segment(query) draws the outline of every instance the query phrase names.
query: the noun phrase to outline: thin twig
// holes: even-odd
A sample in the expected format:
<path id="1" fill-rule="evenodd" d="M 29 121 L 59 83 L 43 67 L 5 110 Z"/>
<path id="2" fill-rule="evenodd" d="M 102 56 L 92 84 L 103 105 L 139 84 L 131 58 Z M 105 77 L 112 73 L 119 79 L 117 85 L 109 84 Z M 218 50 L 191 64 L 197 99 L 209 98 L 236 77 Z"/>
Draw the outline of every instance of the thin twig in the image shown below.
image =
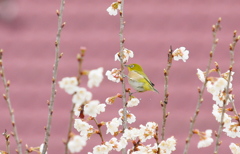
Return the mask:
<path id="1" fill-rule="evenodd" d="M 7 134 L 7 130 L 5 130 L 5 131 L 2 135 L 4 136 L 6 144 L 6 152 L 9 154 L 10 154 L 10 144 L 9 137 L 10 139 L 10 134 Z"/>
<path id="2" fill-rule="evenodd" d="M 123 36 L 124 26 L 124 17 L 123 13 L 124 7 L 124 0 L 122 0 L 118 2 L 121 3 L 120 18 L 120 30 L 119 34 L 120 40 L 120 54 L 121 70 L 121 75 L 122 77 L 126 76 L 124 74 L 124 67 L 125 69 L 124 64 L 122 58 L 123 57 L 124 43 L 125 40 Z M 127 114 L 126 101 L 127 103 L 126 98 L 126 89 L 125 82 L 124 78 L 121 80 L 122 84 L 122 90 L 123 96 L 122 94 L 123 106 L 123 132 L 126 128 L 127 130 Z"/>
<path id="3" fill-rule="evenodd" d="M 222 112 L 221 116 L 221 120 L 218 131 L 216 135 L 216 142 L 214 152 L 214 154 L 217 154 L 218 152 L 219 146 L 221 145 L 220 138 L 223 128 L 224 122 L 223 123 L 224 117 L 226 106 L 226 102 L 228 101 L 229 97 L 229 90 L 230 92 L 229 86 L 231 81 L 233 65 L 234 63 L 234 50 L 237 43 L 239 39 L 240 38 L 236 37 L 236 32 L 235 30 L 233 38 L 233 42 L 230 45 L 230 64 L 228 78 L 227 82 L 227 86 L 225 90 L 226 94 L 225 98 L 223 102 Z M 232 103 L 234 104 L 233 101 Z"/>
<path id="4" fill-rule="evenodd" d="M 104 143 L 104 141 L 101 129 L 102 124 L 101 123 L 99 124 L 96 119 L 97 118 L 93 118 L 93 119 L 96 124 L 98 128 L 98 133 L 101 139 L 102 143 Z"/>
<path id="5" fill-rule="evenodd" d="M 167 120 L 168 114 L 166 112 L 166 107 L 168 103 L 168 95 L 169 97 L 168 89 L 169 73 L 170 69 L 172 65 L 172 58 L 173 58 L 172 54 L 172 50 L 170 47 L 168 54 L 168 60 L 167 67 L 168 68 L 164 69 L 164 102 L 161 102 L 163 113 L 162 129 L 161 134 L 161 140 L 164 140 L 165 136 L 166 118 Z"/>
<path id="6" fill-rule="evenodd" d="M 65 143 L 65 154 L 68 154 L 68 142 L 70 141 L 71 137 L 72 130 L 73 126 L 74 114 L 75 103 L 73 103 L 72 106 L 70 113 L 69 124 L 67 136 L 67 141 Z"/>
<path id="7" fill-rule="evenodd" d="M 216 24 L 212 26 L 212 33 L 213 37 L 212 48 L 211 48 L 209 60 L 206 71 L 205 81 L 201 88 L 198 89 L 199 94 L 198 101 L 195 112 L 193 118 L 191 118 L 190 123 L 190 127 L 189 131 L 184 150 L 184 154 L 187 154 L 188 152 L 189 147 L 191 138 L 193 134 L 194 125 L 196 121 L 198 114 L 200 110 L 201 105 L 203 101 L 203 94 L 205 90 L 207 81 L 207 78 L 209 74 L 210 68 L 212 61 L 213 56 L 215 51 L 218 40 L 216 36 L 218 30 L 220 30 L 220 28 L 221 18 L 219 18 L 217 23 Z"/>
<path id="8" fill-rule="evenodd" d="M 5 94 L 3 94 L 3 96 L 8 106 L 8 109 L 10 114 L 12 126 L 13 127 L 13 131 L 12 135 L 14 136 L 17 146 L 17 153 L 22 154 L 22 144 L 21 146 L 22 141 L 20 140 L 18 135 L 16 123 L 15 119 L 14 110 L 13 110 L 10 98 L 10 93 L 9 89 L 10 85 L 10 81 L 6 79 L 4 69 L 2 57 L 3 55 L 3 51 L 4 50 L 0 49 L 0 73 L 4 86 Z"/>
<path id="9" fill-rule="evenodd" d="M 155 130 L 156 134 L 155 132 L 154 138 L 157 144 L 158 145 L 160 144 L 159 139 L 158 135 L 159 137 L 159 127 L 157 126 Z M 160 147 L 158 146 L 158 152 L 156 153 L 160 154 Z"/>
<path id="10" fill-rule="evenodd" d="M 122 121 L 123 129 L 123 133 L 124 131 L 124 130 L 128 128 L 127 121 L 127 111 L 126 102 L 127 104 L 126 97 L 126 87 L 124 77 L 125 77 L 124 70 L 125 66 L 124 68 L 123 58 L 122 60 L 123 55 L 124 45 L 125 40 L 123 34 L 125 21 L 124 23 L 124 0 L 120 0 L 117 2 L 121 4 L 120 17 L 120 29 L 119 33 L 120 43 L 120 58 L 121 66 L 121 70 L 120 75 L 124 78 L 120 81 L 122 82 L 122 92 L 123 96 L 122 94 L 123 111 L 123 123 Z M 122 154 L 125 154 L 126 152 L 126 148 L 123 148 L 122 150 Z"/>
<path id="11" fill-rule="evenodd" d="M 57 73 L 59 61 L 62 56 L 62 54 L 60 54 L 59 49 L 61 34 L 61 32 L 66 22 L 62 23 L 63 13 L 65 2 L 65 0 L 61 0 L 60 9 L 60 13 L 57 9 L 58 21 L 58 29 L 56 37 L 55 46 L 55 62 L 53 68 L 53 75 L 52 79 L 51 92 L 50 101 L 48 105 L 48 109 L 49 109 L 47 125 L 45 129 L 45 134 L 44 145 L 43 149 L 42 154 L 45 154 L 47 150 L 48 146 L 49 139 L 51 127 L 52 121 L 53 109 L 56 93 L 56 87 Z"/>

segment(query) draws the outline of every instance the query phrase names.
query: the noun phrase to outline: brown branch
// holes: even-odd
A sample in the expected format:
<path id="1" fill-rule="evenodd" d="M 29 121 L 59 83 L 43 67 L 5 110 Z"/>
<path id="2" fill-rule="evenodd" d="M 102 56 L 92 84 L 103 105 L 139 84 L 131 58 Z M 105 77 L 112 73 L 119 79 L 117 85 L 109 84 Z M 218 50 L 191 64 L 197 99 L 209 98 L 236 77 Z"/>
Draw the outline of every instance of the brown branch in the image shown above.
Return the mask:
<path id="1" fill-rule="evenodd" d="M 172 54 L 172 50 L 170 47 L 168 54 L 168 60 L 167 67 L 168 68 L 164 69 L 164 100 L 165 101 L 161 102 L 163 114 L 162 129 L 161 136 L 161 140 L 164 140 L 165 132 L 166 122 L 168 115 L 166 112 L 166 108 L 168 101 L 168 95 L 169 97 L 168 89 L 169 73 L 170 69 L 172 65 L 172 58 L 173 58 Z"/>
<path id="2" fill-rule="evenodd" d="M 15 118 L 14 111 L 12 107 L 11 101 L 10 98 L 10 91 L 9 89 L 10 85 L 10 81 L 6 79 L 4 69 L 2 58 L 3 54 L 3 50 L 1 48 L 0 50 L 0 73 L 4 86 L 5 94 L 3 94 L 4 99 L 6 102 L 8 106 L 9 114 L 10 112 L 11 121 L 13 129 L 13 133 L 12 135 L 14 136 L 17 146 L 17 153 L 22 154 L 22 144 L 21 146 L 22 141 L 19 139 L 17 129 Z"/>
<path id="3" fill-rule="evenodd" d="M 10 139 L 10 134 L 7 134 L 7 130 L 5 130 L 5 131 L 2 135 L 4 136 L 6 144 L 6 152 L 9 154 L 10 154 L 10 144 L 9 137 Z"/>
<path id="4" fill-rule="evenodd" d="M 120 40 L 120 55 L 121 69 L 121 73 L 120 73 L 123 78 L 125 76 L 124 71 L 124 67 L 125 69 L 124 64 L 122 58 L 123 57 L 124 43 L 125 40 L 123 36 L 124 26 L 124 17 L 123 13 L 124 7 L 124 0 L 119 1 L 120 5 L 121 3 L 120 18 L 120 30 L 119 34 Z M 126 87 L 124 78 L 121 80 L 122 84 L 122 90 L 123 96 L 122 94 L 123 106 L 123 132 L 126 128 L 127 130 L 127 113 L 126 102 L 127 104 L 126 97 Z"/>
<path id="5" fill-rule="evenodd" d="M 234 31 L 233 41 L 230 45 L 230 64 L 228 78 L 227 82 L 227 86 L 225 90 L 226 94 L 225 98 L 223 102 L 222 112 L 221 116 L 221 120 L 218 131 L 216 135 L 216 142 L 214 152 L 214 154 L 217 154 L 218 152 L 219 146 L 221 145 L 220 138 L 223 128 L 224 122 L 223 123 L 224 117 L 226 106 L 226 102 L 228 101 L 229 97 L 229 91 L 230 91 L 229 87 L 231 80 L 230 80 L 232 76 L 232 72 L 234 61 L 234 50 L 237 43 L 239 39 L 239 37 L 236 37 L 236 31 Z M 232 103 L 235 107 L 234 102 L 232 102 Z M 236 111 L 236 108 L 235 109 Z"/>
<path id="6" fill-rule="evenodd" d="M 65 0 L 61 0 L 60 9 L 60 13 L 58 10 L 56 11 L 58 18 L 58 29 L 56 37 L 55 46 L 55 62 L 53 68 L 53 75 L 52 79 L 51 92 L 50 101 L 48 105 L 48 109 L 49 109 L 47 125 L 45 129 L 45 134 L 44 145 L 43 149 L 42 154 L 45 154 L 47 150 L 48 146 L 52 121 L 53 109 L 56 93 L 56 87 L 57 73 L 59 61 L 62 56 L 62 54 L 60 54 L 59 49 L 61 34 L 61 32 L 66 22 L 62 23 L 63 13 L 65 2 Z"/>
<path id="7" fill-rule="evenodd" d="M 97 122 L 96 118 L 93 118 L 93 119 L 96 124 L 98 128 L 98 130 L 97 135 L 98 133 L 101 139 L 102 143 L 104 143 L 104 141 L 101 129 L 102 124 Z"/>
<path id="8" fill-rule="evenodd" d="M 220 30 L 220 28 L 221 18 L 219 18 L 217 23 L 216 24 L 212 26 L 212 37 L 213 35 L 212 47 L 210 53 L 209 61 L 207 67 L 206 72 L 205 81 L 201 88 L 202 89 L 198 88 L 199 95 L 198 100 L 198 101 L 195 112 L 193 118 L 191 118 L 190 123 L 190 127 L 189 131 L 184 150 L 184 154 L 187 154 L 188 152 L 189 147 L 191 138 L 193 134 L 194 125 L 196 121 L 198 114 L 200 110 L 201 105 L 203 101 L 203 94 L 205 90 L 207 81 L 207 78 L 209 74 L 210 68 L 212 61 L 213 56 L 218 42 L 218 40 L 216 36 L 218 30 Z"/>

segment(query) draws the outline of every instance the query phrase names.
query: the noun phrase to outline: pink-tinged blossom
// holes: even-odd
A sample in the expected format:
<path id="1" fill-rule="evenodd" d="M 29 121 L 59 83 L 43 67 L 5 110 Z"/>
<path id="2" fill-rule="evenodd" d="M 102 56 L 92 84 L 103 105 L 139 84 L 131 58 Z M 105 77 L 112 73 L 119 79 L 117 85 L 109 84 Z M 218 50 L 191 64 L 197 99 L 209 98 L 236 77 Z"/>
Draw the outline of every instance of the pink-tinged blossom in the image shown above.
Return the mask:
<path id="1" fill-rule="evenodd" d="M 128 62 L 129 58 L 133 58 L 134 54 L 133 51 L 126 48 L 124 48 L 122 54 L 122 59 L 123 63 L 124 63 Z M 115 54 L 115 61 L 118 61 L 116 60 L 120 61 L 120 56 L 121 56 L 120 52 L 119 52 Z"/>
<path id="2" fill-rule="evenodd" d="M 110 71 L 109 70 L 105 72 L 107 73 L 105 75 L 107 76 L 108 80 L 112 81 L 117 83 L 120 82 L 121 77 L 122 78 L 120 74 L 120 69 L 114 68 Z"/>

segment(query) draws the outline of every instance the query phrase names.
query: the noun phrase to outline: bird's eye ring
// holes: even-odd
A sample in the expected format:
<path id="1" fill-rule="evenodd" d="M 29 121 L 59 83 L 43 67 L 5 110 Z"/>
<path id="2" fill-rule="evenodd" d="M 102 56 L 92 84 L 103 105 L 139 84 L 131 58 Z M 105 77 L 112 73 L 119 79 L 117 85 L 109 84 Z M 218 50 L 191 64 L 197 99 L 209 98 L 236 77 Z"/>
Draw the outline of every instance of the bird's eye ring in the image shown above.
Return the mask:
<path id="1" fill-rule="evenodd" d="M 134 66 L 135 65 L 130 65 L 130 68 L 133 68 Z"/>

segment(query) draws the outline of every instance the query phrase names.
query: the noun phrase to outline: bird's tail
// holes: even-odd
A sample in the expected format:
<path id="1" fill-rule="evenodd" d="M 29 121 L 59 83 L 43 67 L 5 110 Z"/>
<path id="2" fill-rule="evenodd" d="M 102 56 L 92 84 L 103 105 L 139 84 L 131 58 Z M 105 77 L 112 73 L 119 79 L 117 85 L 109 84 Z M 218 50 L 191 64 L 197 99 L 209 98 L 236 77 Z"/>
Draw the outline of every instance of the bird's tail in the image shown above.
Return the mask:
<path id="1" fill-rule="evenodd" d="M 158 90 L 153 87 L 153 90 L 159 94 Z"/>

